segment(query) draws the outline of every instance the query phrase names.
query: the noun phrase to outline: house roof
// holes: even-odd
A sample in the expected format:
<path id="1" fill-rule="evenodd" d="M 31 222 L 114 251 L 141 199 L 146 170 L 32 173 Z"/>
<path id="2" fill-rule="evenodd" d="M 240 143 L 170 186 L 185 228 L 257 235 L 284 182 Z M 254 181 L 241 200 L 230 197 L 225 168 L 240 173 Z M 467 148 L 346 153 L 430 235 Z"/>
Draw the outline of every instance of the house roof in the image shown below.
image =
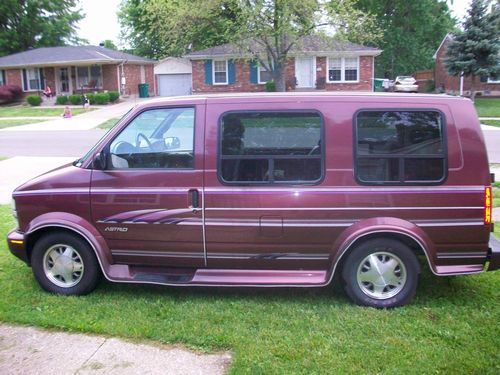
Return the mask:
<path id="1" fill-rule="evenodd" d="M 453 38 L 453 34 L 451 33 L 447 33 L 441 42 L 438 48 L 434 54 L 433 57 L 433 59 L 436 59 L 439 51 L 440 51 L 443 46 L 447 41 L 448 40 L 452 40 Z"/>
<path id="2" fill-rule="evenodd" d="M 73 65 L 106 64 L 119 63 L 123 62 L 132 63 L 152 64 L 156 61 L 134 55 L 97 46 L 87 46 L 73 46 L 51 47 L 39 48 L 9 55 L 0 58 L 0 68 L 6 68 L 32 66 L 40 67 L 43 66 L 52 66 L 72 64 Z"/>
<path id="3" fill-rule="evenodd" d="M 380 54 L 382 50 L 375 48 L 349 42 L 318 36 L 306 36 L 301 38 L 297 44 L 290 49 L 290 55 L 294 56 L 301 55 L 316 55 L 320 54 L 329 55 L 340 54 L 361 56 L 362 55 L 376 56 Z M 186 57 L 192 60 L 219 57 L 240 57 L 249 55 L 249 53 L 236 44 L 225 44 L 190 53 Z M 259 45 L 256 43 L 249 43 L 253 46 Z M 260 51 L 265 51 L 261 47 Z"/>

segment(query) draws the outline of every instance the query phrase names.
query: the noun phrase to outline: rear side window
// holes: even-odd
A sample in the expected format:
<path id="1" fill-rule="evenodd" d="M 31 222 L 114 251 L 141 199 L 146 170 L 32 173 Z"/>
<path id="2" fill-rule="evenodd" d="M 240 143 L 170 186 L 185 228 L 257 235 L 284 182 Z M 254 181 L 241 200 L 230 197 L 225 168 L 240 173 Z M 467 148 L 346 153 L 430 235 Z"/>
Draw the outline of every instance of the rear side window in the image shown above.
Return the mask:
<path id="1" fill-rule="evenodd" d="M 355 173 L 359 182 L 369 184 L 407 184 L 438 183 L 445 180 L 447 167 L 443 117 L 439 111 L 410 111 L 378 110 L 376 111 L 360 111 L 356 116 L 355 159 Z"/>
<path id="2" fill-rule="evenodd" d="M 294 112 L 261 112 L 253 111 L 251 112 L 235 112 L 227 113 L 221 117 L 220 128 L 219 178 L 225 183 L 236 184 L 311 183 L 319 181 L 323 174 L 323 144 L 322 140 L 323 128 L 322 117 L 315 111 Z"/>

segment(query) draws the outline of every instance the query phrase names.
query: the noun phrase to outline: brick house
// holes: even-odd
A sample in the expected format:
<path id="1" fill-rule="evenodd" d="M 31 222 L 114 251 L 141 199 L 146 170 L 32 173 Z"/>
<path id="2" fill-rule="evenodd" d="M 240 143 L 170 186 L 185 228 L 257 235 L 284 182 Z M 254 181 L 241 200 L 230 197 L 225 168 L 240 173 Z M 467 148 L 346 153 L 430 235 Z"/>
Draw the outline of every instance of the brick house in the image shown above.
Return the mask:
<path id="1" fill-rule="evenodd" d="M 0 57 L 0 85 L 6 84 L 20 86 L 26 93 L 42 91 L 48 85 L 57 95 L 106 90 L 111 91 L 119 91 L 121 95 L 138 95 L 138 84 L 148 82 L 150 95 L 155 95 L 155 82 L 153 68 L 155 61 L 141 57 L 97 46 L 66 46 L 64 47 L 51 47 L 35 49 Z"/>
<path id="2" fill-rule="evenodd" d="M 444 66 L 444 60 L 446 57 L 446 50 L 448 45 L 452 39 L 452 34 L 447 34 L 433 56 L 435 60 L 434 76 L 435 86 L 437 90 L 449 93 L 460 93 L 460 77 L 456 76 L 452 76 L 448 74 Z M 500 80 L 494 80 L 487 77 L 481 77 L 476 79 L 475 88 L 477 92 L 481 92 L 484 95 L 500 95 Z M 470 93 L 471 83 L 471 77 L 464 77 L 463 82 L 463 90 L 466 95 Z"/>
<path id="3" fill-rule="evenodd" d="M 292 90 L 363 91 L 371 91 L 373 87 L 374 69 L 374 58 L 382 52 L 378 49 L 341 41 L 328 41 L 323 38 L 315 36 L 303 37 L 289 53 L 290 57 L 285 68 L 285 82 L 288 91 Z M 225 92 L 241 92 L 264 91 L 266 81 L 271 80 L 271 74 L 264 68 L 259 66 L 258 62 L 245 55 L 238 47 L 232 44 L 226 44 L 190 53 L 186 57 L 192 61 L 192 93 Z"/>

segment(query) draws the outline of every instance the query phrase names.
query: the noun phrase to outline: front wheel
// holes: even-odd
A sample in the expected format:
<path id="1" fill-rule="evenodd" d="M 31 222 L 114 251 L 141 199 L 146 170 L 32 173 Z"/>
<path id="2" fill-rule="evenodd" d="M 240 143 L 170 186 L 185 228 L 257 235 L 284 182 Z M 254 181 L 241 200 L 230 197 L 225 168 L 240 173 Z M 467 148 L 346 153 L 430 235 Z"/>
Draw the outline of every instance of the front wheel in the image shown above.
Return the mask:
<path id="1" fill-rule="evenodd" d="M 357 304 L 379 308 L 387 308 L 400 306 L 409 302 L 416 292 L 420 270 L 420 266 L 417 258 L 410 248 L 397 240 L 380 238 L 367 241 L 356 247 L 348 256 L 343 265 L 342 276 L 346 293 Z"/>
<path id="2" fill-rule="evenodd" d="M 34 246 L 31 259 L 32 267 L 35 277 L 42 288 L 50 292 L 67 295 L 81 295 L 89 293 L 96 287 L 101 275 L 99 265 L 95 255 L 88 243 L 79 237 L 65 232 L 55 232 L 44 236 L 39 239 Z"/>

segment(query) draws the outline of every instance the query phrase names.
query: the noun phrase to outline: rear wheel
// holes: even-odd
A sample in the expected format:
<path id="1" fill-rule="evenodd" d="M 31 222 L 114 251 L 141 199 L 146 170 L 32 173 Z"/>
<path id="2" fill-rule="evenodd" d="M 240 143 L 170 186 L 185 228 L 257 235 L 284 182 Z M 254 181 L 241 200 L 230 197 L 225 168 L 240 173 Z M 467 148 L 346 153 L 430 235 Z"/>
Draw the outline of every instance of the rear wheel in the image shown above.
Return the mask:
<path id="1" fill-rule="evenodd" d="M 81 295 L 89 293 L 96 287 L 101 275 L 98 262 L 94 253 L 87 242 L 77 236 L 64 232 L 55 232 L 44 236 L 39 239 L 34 246 L 31 259 L 32 267 L 35 277 L 42 288 L 50 292 L 67 295 Z"/>
<path id="2" fill-rule="evenodd" d="M 346 293 L 356 304 L 380 308 L 385 308 L 401 306 L 409 302 L 416 292 L 420 270 L 418 259 L 409 247 L 399 241 L 391 239 L 380 238 L 367 241 L 356 247 L 348 256 L 343 265 L 342 276 Z"/>

